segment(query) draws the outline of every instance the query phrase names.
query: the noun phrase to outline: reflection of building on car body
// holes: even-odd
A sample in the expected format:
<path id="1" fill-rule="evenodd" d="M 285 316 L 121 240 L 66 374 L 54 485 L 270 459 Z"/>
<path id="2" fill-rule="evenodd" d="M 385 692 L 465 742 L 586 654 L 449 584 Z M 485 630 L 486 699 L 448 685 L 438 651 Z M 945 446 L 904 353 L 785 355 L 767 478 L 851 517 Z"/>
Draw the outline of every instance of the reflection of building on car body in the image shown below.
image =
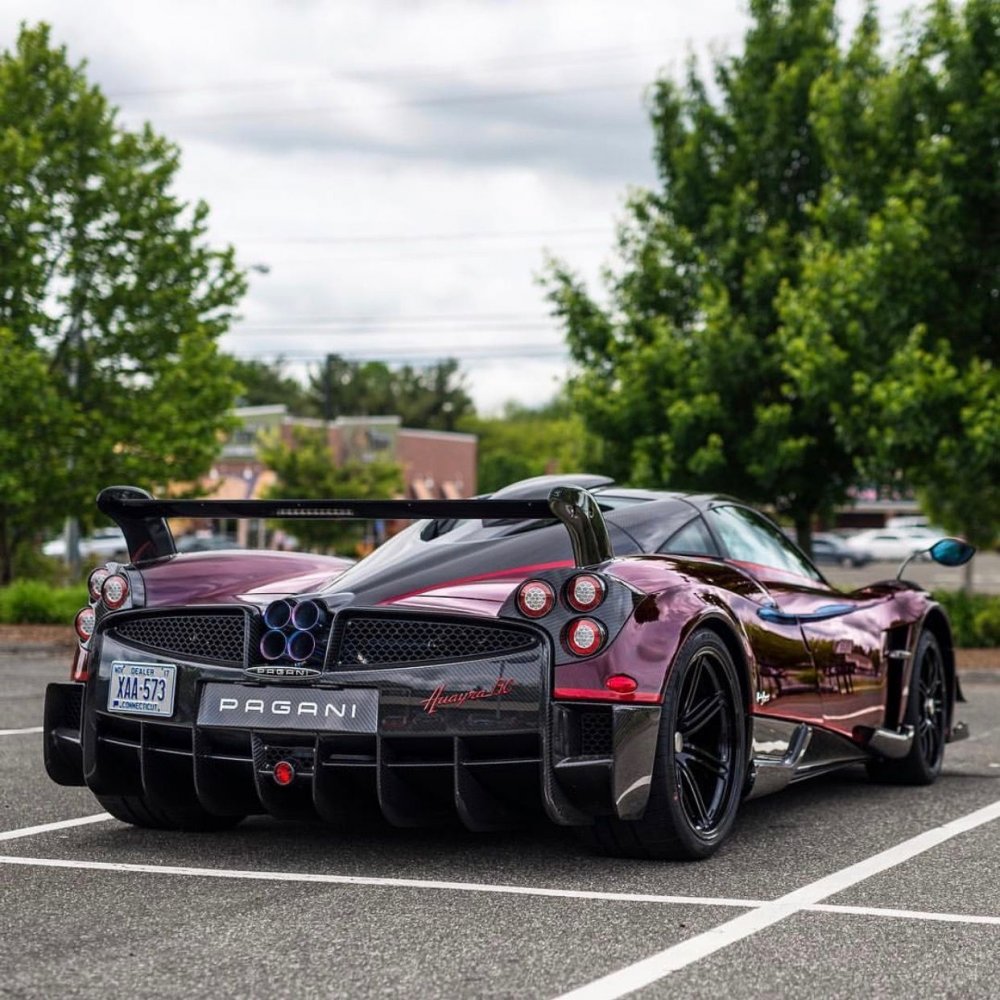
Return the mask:
<path id="1" fill-rule="evenodd" d="M 126 568 L 94 571 L 91 605 L 76 620 L 81 642 L 70 682 L 51 685 L 46 698 L 45 745 L 48 774 L 64 784 L 87 784 L 112 814 L 139 825 L 204 829 L 228 826 L 250 813 L 320 817 L 346 828 L 378 816 L 400 827 L 458 822 L 474 830 L 503 829 L 536 812 L 573 827 L 607 853 L 657 857 L 705 857 L 726 838 L 741 800 L 858 760 L 879 779 L 917 783 L 935 780 L 946 742 L 966 733 L 953 715 L 958 692 L 949 624 L 943 610 L 916 586 L 894 578 L 844 595 L 765 517 L 734 499 L 618 488 L 599 476 L 528 479 L 477 501 L 155 501 L 136 488 L 102 492 L 98 505 L 124 528 L 133 562 Z M 239 551 L 176 555 L 165 518 L 170 517 L 408 517 L 420 519 L 346 572 L 343 561 L 291 553 Z M 116 706 L 112 677 L 143 666 L 158 690 L 141 708 Z M 972 549 L 956 539 L 934 545 L 934 558 L 951 565 L 969 559 Z"/>

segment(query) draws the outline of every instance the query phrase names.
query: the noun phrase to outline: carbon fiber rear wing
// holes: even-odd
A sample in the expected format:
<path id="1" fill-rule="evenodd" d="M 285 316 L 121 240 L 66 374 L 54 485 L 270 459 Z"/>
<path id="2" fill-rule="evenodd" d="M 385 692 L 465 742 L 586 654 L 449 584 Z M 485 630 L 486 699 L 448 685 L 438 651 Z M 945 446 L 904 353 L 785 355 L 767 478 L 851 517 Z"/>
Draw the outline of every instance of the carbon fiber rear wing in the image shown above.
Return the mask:
<path id="1" fill-rule="evenodd" d="M 157 500 L 140 487 L 114 486 L 103 489 L 97 498 L 97 507 L 122 528 L 132 563 L 143 563 L 177 554 L 166 517 L 225 519 L 251 518 L 348 520 L 445 518 L 456 519 L 548 520 L 555 516 L 568 530 L 577 566 L 597 565 L 613 556 L 609 533 L 598 503 L 586 489 L 557 485 L 544 500 L 469 499 L 465 500 L 360 500 L 338 499 L 308 500 Z"/>

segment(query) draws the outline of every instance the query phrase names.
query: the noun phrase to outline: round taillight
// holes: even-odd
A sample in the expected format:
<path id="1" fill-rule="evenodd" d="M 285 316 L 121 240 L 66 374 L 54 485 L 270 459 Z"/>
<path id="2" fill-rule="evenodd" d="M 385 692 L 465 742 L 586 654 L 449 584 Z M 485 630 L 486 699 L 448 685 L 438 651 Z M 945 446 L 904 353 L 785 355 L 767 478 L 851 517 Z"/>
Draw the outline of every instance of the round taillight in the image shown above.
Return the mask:
<path id="1" fill-rule="evenodd" d="M 571 578 L 566 586 L 565 597 L 571 608 L 579 612 L 588 612 L 594 610 L 603 602 L 606 591 L 605 583 L 601 578 L 591 574 L 581 574 Z"/>
<path id="2" fill-rule="evenodd" d="M 292 783 L 295 777 L 295 769 L 293 764 L 286 760 L 280 760 L 274 765 L 273 772 L 273 776 L 276 783 L 281 786 L 286 786 Z"/>
<path id="3" fill-rule="evenodd" d="M 103 582 L 109 577 L 110 571 L 104 567 L 99 567 L 92 571 L 88 578 L 88 589 L 90 596 L 93 601 L 97 601 L 101 598 Z"/>
<path id="4" fill-rule="evenodd" d="M 570 622 L 566 629 L 565 640 L 566 644 L 572 653 L 579 656 L 588 656 L 598 651 L 603 644 L 605 636 L 604 628 L 599 622 L 590 618 L 577 618 Z"/>
<path id="5" fill-rule="evenodd" d="M 270 630 L 264 634 L 260 641 L 259 647 L 261 655 L 267 660 L 277 660 L 285 653 L 285 635 L 279 630 Z"/>
<path id="6" fill-rule="evenodd" d="M 637 690 L 638 684 L 634 678 L 626 674 L 616 674 L 610 676 L 605 680 L 604 685 L 608 690 L 618 694 L 629 694 L 633 693 Z"/>
<path id="7" fill-rule="evenodd" d="M 550 612 L 555 602 L 555 594 L 553 589 L 549 584 L 542 581 L 528 581 L 519 588 L 517 595 L 517 605 L 522 614 L 530 618 L 541 618 Z"/>
<path id="8" fill-rule="evenodd" d="M 291 623 L 297 630 L 308 631 L 319 628 L 325 620 L 327 610 L 315 600 L 305 600 L 295 605 L 291 613 Z"/>
<path id="9" fill-rule="evenodd" d="M 74 625 L 75 630 L 81 642 L 87 642 L 93 634 L 96 621 L 96 615 L 94 609 L 88 606 L 79 610 L 75 616 Z"/>
<path id="10" fill-rule="evenodd" d="M 115 610 L 123 606 L 128 598 L 129 590 L 128 582 L 125 577 L 118 574 L 114 574 L 106 577 L 101 586 L 101 596 L 104 603 L 109 610 Z"/>
<path id="11" fill-rule="evenodd" d="M 311 633 L 303 631 L 296 631 L 286 640 L 286 654 L 293 662 L 301 662 L 310 658 L 316 650 L 316 640 Z"/>
<path id="12" fill-rule="evenodd" d="M 264 612 L 264 621 L 267 626 L 272 629 L 282 629 L 290 623 L 292 618 L 293 606 L 292 601 L 281 599 L 274 601 L 268 605 Z"/>

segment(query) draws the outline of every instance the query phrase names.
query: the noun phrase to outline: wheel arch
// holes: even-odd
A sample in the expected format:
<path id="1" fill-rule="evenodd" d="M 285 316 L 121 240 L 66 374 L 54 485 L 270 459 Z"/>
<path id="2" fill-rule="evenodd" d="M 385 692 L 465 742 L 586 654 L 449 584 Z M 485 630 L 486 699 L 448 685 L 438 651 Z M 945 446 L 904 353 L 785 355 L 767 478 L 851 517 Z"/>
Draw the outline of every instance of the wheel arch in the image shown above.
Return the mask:
<path id="1" fill-rule="evenodd" d="M 949 731 L 953 721 L 955 703 L 959 693 L 959 689 L 955 661 L 953 636 L 946 614 L 940 606 L 935 604 L 930 607 L 920 623 L 920 627 L 914 631 L 913 648 L 915 652 L 921 630 L 927 630 L 934 636 L 941 651 L 948 687 L 948 708 L 947 717 Z"/>
<path id="2" fill-rule="evenodd" d="M 733 659 L 736 668 L 746 720 L 745 750 L 749 762 L 752 746 L 752 725 L 754 698 L 756 687 L 756 668 L 749 645 L 736 622 L 731 620 L 720 612 L 714 611 L 701 616 L 695 624 L 695 628 L 705 628 L 712 632 L 723 642 Z"/>

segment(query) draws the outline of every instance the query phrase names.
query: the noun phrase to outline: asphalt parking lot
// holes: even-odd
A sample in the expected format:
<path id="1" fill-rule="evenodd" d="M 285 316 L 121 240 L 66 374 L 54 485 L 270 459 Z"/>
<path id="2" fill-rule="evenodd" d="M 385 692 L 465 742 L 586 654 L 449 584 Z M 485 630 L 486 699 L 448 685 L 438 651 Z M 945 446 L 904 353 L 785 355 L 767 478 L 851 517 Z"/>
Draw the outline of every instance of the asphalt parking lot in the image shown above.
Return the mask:
<path id="1" fill-rule="evenodd" d="M 0 996 L 216 996 L 605 997 L 625 995 L 660 997 L 910 996 L 997 997 L 1000 978 L 1000 684 L 983 678 L 965 681 L 970 740 L 949 747 L 942 778 L 926 790 L 873 786 L 859 768 L 744 805 L 735 835 L 715 859 L 690 865 L 608 860 L 590 855 L 569 832 L 549 827 L 502 835 L 387 830 L 361 837 L 337 836 L 320 825 L 282 824 L 258 817 L 227 833 L 194 835 L 137 830 L 106 817 L 86 789 L 60 788 L 46 778 L 41 759 L 40 710 L 45 682 L 66 676 L 65 656 L 30 651 L 0 655 Z"/>

